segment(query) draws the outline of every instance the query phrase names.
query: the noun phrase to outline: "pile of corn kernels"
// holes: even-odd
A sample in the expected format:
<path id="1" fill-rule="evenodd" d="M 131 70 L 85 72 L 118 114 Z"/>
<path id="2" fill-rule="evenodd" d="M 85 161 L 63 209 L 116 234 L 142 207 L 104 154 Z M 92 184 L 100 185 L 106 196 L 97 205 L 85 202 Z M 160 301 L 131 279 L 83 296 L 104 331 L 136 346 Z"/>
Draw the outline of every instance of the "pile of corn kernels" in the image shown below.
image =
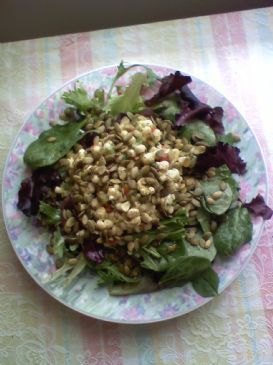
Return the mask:
<path id="1" fill-rule="evenodd" d="M 119 122 L 99 121 L 94 124 L 87 124 L 86 131 L 96 130 L 96 135 L 91 146 L 85 149 L 79 144 L 58 162 L 67 175 L 61 186 L 56 187 L 55 192 L 65 199 L 68 195 L 74 201 L 74 209 L 63 209 L 64 230 L 67 235 L 73 235 L 80 243 L 90 237 L 95 238 L 97 243 L 110 247 L 117 245 L 127 245 L 128 253 L 138 249 L 141 243 L 136 239 L 132 239 L 132 234 L 147 231 L 159 224 L 160 220 L 172 216 L 182 207 L 186 209 L 191 217 L 195 216 L 200 205 L 199 197 L 202 193 L 198 180 L 184 173 L 195 165 L 197 156 L 205 152 L 206 147 L 202 145 L 192 145 L 186 140 L 178 136 L 176 131 L 172 129 L 170 121 L 128 113 Z"/>

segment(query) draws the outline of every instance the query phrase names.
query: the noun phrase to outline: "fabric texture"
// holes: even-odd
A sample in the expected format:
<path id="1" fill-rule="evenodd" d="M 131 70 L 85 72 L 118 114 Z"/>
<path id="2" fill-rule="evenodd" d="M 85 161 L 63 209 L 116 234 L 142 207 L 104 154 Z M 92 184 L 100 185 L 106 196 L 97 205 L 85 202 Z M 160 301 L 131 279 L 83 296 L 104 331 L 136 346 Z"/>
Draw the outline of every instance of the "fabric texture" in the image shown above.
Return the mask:
<path id="1" fill-rule="evenodd" d="M 1 215 L 0 234 L 0 364 L 7 365 L 176 365 L 273 365 L 273 220 L 267 221 L 255 254 L 246 268 L 238 278 L 225 292 L 203 307 L 182 317 L 157 324 L 128 326 L 108 323 L 87 318 L 61 305 L 40 289 L 26 273 L 16 257 L 9 242 Z M 265 157 L 270 183 L 273 178 L 273 129 L 271 125 L 273 112 L 273 7 L 255 10 L 142 25 L 12 43 L 0 44 L 0 159 L 1 177 L 10 145 L 26 118 L 43 99 L 71 78 L 95 68 L 119 63 L 121 59 L 129 62 L 163 64 L 185 71 L 205 81 L 223 93 L 240 111 L 256 134 Z M 269 205 L 273 206 L 273 186 L 269 183 Z"/>

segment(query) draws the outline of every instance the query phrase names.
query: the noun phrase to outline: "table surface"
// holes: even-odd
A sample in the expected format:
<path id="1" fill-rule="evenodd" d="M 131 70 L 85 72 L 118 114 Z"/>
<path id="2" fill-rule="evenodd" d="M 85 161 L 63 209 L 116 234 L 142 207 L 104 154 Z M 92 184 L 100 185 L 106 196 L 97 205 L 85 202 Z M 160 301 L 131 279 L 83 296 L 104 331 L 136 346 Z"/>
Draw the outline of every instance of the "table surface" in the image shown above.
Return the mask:
<path id="1" fill-rule="evenodd" d="M 152 325 L 120 325 L 94 320 L 73 312 L 57 302 L 39 288 L 23 269 L 10 245 L 1 215 L 0 230 L 0 365 L 71 365 L 185 365 L 273 365 L 273 247 L 272 242 L 273 220 L 267 222 L 256 251 L 249 264 L 240 276 L 225 292 L 203 307 L 180 318 Z M 12 43 L 0 44 L 0 166 L 2 170 L 11 143 L 25 119 L 44 98 L 71 78 L 97 67 L 118 63 L 121 59 L 131 62 L 153 63 L 167 65 L 183 70 L 209 83 L 225 95 L 239 110 L 254 130 L 264 152 L 270 182 L 273 178 L 273 131 L 272 125 L 273 105 L 273 7 L 256 10 L 142 25 Z M 269 185 L 269 205 L 273 206 L 273 186 Z"/>

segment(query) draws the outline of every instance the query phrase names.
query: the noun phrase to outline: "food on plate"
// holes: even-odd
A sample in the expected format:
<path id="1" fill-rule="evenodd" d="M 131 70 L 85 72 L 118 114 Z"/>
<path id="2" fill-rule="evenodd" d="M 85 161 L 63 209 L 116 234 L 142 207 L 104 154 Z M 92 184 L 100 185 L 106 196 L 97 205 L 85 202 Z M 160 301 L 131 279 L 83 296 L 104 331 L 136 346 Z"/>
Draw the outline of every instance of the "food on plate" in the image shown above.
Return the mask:
<path id="1" fill-rule="evenodd" d="M 240 137 L 232 133 L 225 134 L 222 108 L 218 106 L 213 108 L 202 102 L 193 94 L 188 85 L 192 80 L 178 71 L 161 78 L 146 66 L 132 65 L 127 67 L 121 62 L 108 90 L 96 89 L 92 97 L 80 83 L 63 94 L 64 108 L 59 121 L 50 123 L 51 127 L 42 133 L 25 151 L 24 162 L 32 171 L 31 175 L 22 181 L 18 196 L 18 207 L 26 216 L 37 216 L 38 220 L 51 234 L 46 250 L 55 258 L 56 270 L 50 278 L 50 282 L 61 280 L 66 288 L 83 272 L 89 270 L 99 276 L 98 285 L 106 285 L 111 295 L 125 295 L 148 292 L 169 287 L 182 286 L 190 281 L 197 293 L 205 297 L 213 296 L 218 293 L 219 277 L 212 267 L 216 255 L 231 256 L 240 247 L 252 239 L 252 224 L 250 212 L 270 220 L 272 212 L 260 194 L 249 203 L 240 202 L 238 175 L 245 173 L 247 167 L 236 144 L 240 141 Z M 136 67 L 138 72 L 133 73 L 130 82 L 124 87 L 120 81 L 126 72 L 132 72 Z"/>

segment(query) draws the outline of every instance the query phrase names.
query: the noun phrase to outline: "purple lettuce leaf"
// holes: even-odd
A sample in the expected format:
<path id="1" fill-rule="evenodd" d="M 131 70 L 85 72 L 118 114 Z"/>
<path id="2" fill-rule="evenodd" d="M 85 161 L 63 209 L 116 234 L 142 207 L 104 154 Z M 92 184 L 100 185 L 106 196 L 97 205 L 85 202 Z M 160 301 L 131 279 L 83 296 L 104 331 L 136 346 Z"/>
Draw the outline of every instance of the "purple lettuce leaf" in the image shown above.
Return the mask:
<path id="1" fill-rule="evenodd" d="M 272 216 L 273 214 L 273 210 L 269 207 L 266 204 L 263 197 L 259 194 L 248 203 L 244 203 L 243 205 L 252 213 L 257 216 L 263 216 L 261 217 L 265 220 L 269 220 Z"/>
<path id="2" fill-rule="evenodd" d="M 218 142 L 216 146 L 207 148 L 206 152 L 198 157 L 197 162 L 195 167 L 198 171 L 203 172 L 207 171 L 211 167 L 218 167 L 224 164 L 226 164 L 232 173 L 243 174 L 246 172 L 246 162 L 242 160 L 239 154 L 240 152 L 239 148 L 231 146 L 232 145 L 221 143 L 223 142 Z"/>
<path id="3" fill-rule="evenodd" d="M 224 128 L 222 120 L 223 120 L 223 115 L 224 113 L 222 108 L 220 107 L 216 107 L 211 109 L 204 119 L 213 130 L 216 134 L 224 134 Z"/>
<path id="4" fill-rule="evenodd" d="M 146 106 L 151 106 L 158 102 L 165 97 L 170 94 L 177 90 L 180 91 L 183 86 L 191 82 L 192 80 L 190 76 L 186 76 L 182 75 L 179 71 L 176 71 L 173 75 L 173 73 L 161 79 L 161 85 L 158 92 L 150 99 L 145 101 Z"/>
<path id="5" fill-rule="evenodd" d="M 98 264 L 102 262 L 104 259 L 104 255 L 103 250 L 101 245 L 96 244 L 93 240 L 89 239 L 90 240 L 85 241 L 83 245 L 83 251 L 85 258 L 89 260 Z"/>
<path id="6" fill-rule="evenodd" d="M 217 107 L 213 108 L 206 104 L 200 101 L 193 93 L 187 85 L 182 87 L 180 95 L 183 100 L 187 102 L 187 106 L 183 108 L 181 113 L 178 117 L 175 124 L 178 127 L 182 126 L 191 121 L 197 118 L 204 121 L 208 123 L 208 124 L 213 130 L 217 134 L 224 134 L 224 127 L 222 122 L 223 116 L 223 110 L 221 107 Z"/>
<path id="7" fill-rule="evenodd" d="M 200 105 L 194 109 L 189 109 L 191 108 L 187 107 L 183 109 L 181 114 L 178 117 L 175 123 L 176 128 L 177 127 L 180 127 L 186 124 L 192 120 L 197 119 L 204 120 L 208 114 L 211 110 L 211 106 L 210 108 L 208 105 L 200 103 Z"/>
<path id="8" fill-rule="evenodd" d="M 191 90 L 188 85 L 186 85 L 182 87 L 180 93 L 181 98 L 186 101 L 190 109 L 195 109 L 199 107 L 201 105 L 207 105 L 203 103 L 194 95 L 194 94 Z"/>
<path id="9" fill-rule="evenodd" d="M 21 186 L 18 193 L 18 199 L 17 208 L 23 212 L 26 216 L 37 215 L 39 208 L 40 201 L 47 197 L 50 193 L 53 188 L 61 183 L 61 178 L 58 172 L 52 168 L 48 167 L 44 168 L 41 168 L 34 171 L 31 176 L 27 178 L 22 181 Z"/>

